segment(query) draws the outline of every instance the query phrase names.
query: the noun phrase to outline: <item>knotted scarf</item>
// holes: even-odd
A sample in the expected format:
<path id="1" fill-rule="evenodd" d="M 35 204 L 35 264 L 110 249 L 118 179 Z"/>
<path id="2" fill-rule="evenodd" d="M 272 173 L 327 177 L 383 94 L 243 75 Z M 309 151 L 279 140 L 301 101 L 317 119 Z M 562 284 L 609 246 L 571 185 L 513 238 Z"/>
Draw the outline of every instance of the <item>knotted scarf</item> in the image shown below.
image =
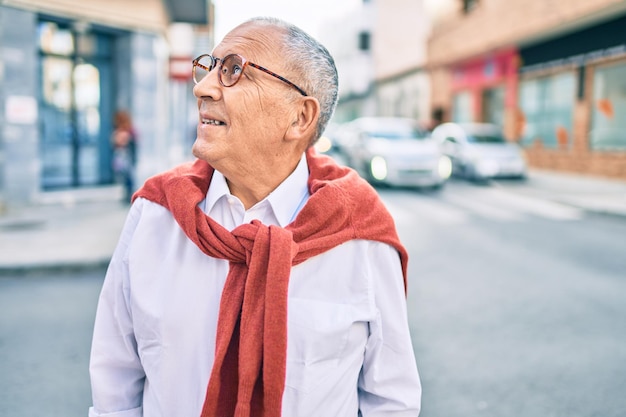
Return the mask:
<path id="1" fill-rule="evenodd" d="M 167 208 L 187 236 L 207 255 L 229 261 L 229 270 L 221 298 L 216 341 L 215 359 L 207 389 L 201 417 L 280 417 L 286 370 L 287 330 L 287 294 L 291 267 L 353 239 L 364 239 L 385 242 L 399 251 L 406 291 L 407 254 L 398 237 L 393 220 L 374 189 L 351 169 L 338 166 L 329 156 L 317 154 L 312 147 L 306 154 L 310 174 L 308 181 L 310 197 L 293 222 L 285 227 L 267 226 L 256 220 L 229 231 L 203 212 L 198 204 L 205 198 L 214 169 L 205 162 L 198 160 L 183 165 L 149 179 L 133 198 L 143 197 Z"/>

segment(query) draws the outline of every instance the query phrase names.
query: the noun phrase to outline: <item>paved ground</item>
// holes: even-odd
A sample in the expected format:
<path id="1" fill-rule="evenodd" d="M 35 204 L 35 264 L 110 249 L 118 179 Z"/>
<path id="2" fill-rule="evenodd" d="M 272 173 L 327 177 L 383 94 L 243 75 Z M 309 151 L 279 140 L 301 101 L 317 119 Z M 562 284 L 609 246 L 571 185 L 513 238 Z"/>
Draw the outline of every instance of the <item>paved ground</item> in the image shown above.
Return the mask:
<path id="1" fill-rule="evenodd" d="M 121 201 L 122 189 L 114 186 L 81 190 L 49 192 L 43 193 L 36 205 L 9 209 L 0 214 L 0 273 L 13 273 L 22 271 L 54 269 L 75 269 L 107 264 L 116 244 L 129 207 Z M 593 212 L 626 217 L 626 181 L 609 180 L 547 171 L 533 170 L 525 182 L 496 182 L 495 186 L 503 187 L 521 194 L 530 195 L 567 204 Z"/>
<path id="2" fill-rule="evenodd" d="M 13 208 L 0 215 L 0 274 L 34 270 L 84 268 L 107 264 L 119 237 L 129 206 L 121 201 L 122 191 L 117 187 L 105 187 L 78 191 L 45 193 L 38 205 L 25 207 Z"/>

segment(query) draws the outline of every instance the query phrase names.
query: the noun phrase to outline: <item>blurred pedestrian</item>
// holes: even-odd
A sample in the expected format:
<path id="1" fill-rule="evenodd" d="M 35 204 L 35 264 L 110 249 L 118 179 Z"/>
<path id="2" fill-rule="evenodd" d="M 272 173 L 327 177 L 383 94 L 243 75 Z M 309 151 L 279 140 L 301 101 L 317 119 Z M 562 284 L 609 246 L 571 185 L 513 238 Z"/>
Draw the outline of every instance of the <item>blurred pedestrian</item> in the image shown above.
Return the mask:
<path id="1" fill-rule="evenodd" d="M 90 366 L 93 400 L 90 416 L 289 416 L 418 416 L 421 388 L 410 337 L 406 307 L 407 254 L 398 237 L 394 223 L 375 190 L 352 170 L 338 165 L 329 157 L 316 153 L 313 145 L 325 128 L 336 107 L 338 86 L 335 62 L 324 47 L 300 29 L 274 18 L 255 18 L 234 28 L 211 53 L 194 59 L 193 69 L 199 114 L 194 153 L 196 160 L 150 179 L 137 192 L 116 251 L 109 266 L 98 305 Z"/>
<path id="2" fill-rule="evenodd" d="M 129 203 L 134 191 L 134 176 L 137 154 L 137 136 L 133 126 L 131 117 L 127 111 L 120 110 L 115 113 L 113 122 L 114 130 L 111 137 L 111 141 L 113 148 L 113 154 L 112 165 L 115 181 L 124 185 L 124 201 Z"/>

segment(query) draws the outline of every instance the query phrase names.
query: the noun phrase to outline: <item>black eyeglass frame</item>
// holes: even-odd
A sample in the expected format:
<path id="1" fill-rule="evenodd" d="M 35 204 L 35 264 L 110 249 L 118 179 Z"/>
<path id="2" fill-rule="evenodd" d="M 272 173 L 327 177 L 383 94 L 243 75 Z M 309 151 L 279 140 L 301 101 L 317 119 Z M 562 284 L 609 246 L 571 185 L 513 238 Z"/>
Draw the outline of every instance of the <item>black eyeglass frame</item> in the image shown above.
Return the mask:
<path id="1" fill-rule="evenodd" d="M 266 73 L 282 81 L 295 89 L 303 96 L 309 96 L 306 92 L 295 84 L 287 79 L 259 65 L 252 63 L 242 56 L 238 54 L 230 54 L 222 58 L 217 58 L 209 54 L 203 54 L 192 60 L 192 77 L 195 84 L 199 84 L 200 80 L 196 80 L 196 68 L 199 67 L 206 71 L 207 74 L 217 66 L 217 62 L 219 62 L 218 79 L 221 85 L 225 87 L 232 87 L 238 82 L 246 67 L 250 66 Z M 232 84 L 228 85 L 225 84 L 222 79 L 222 66 L 223 62 L 233 56 L 238 57 L 242 62 L 242 66 L 240 75 L 235 80 Z M 212 66 L 208 67 L 200 63 L 200 60 L 205 57 L 210 58 Z"/>

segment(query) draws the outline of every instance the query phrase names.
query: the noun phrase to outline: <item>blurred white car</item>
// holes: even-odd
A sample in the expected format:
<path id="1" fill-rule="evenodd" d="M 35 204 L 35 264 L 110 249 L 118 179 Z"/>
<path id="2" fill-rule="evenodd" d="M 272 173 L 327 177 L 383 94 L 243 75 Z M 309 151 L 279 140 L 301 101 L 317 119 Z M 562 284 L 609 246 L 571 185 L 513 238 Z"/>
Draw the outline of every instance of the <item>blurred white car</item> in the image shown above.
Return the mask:
<path id="1" fill-rule="evenodd" d="M 432 133 L 432 137 L 440 143 L 444 154 L 450 157 L 452 164 L 452 175 L 480 181 L 495 178 L 525 178 L 527 174 L 527 165 L 524 153 L 521 147 L 517 144 L 506 140 L 500 127 L 494 124 L 480 123 L 445 123 L 436 127 Z"/>
<path id="2" fill-rule="evenodd" d="M 347 164 L 356 170 L 372 184 L 384 184 L 394 186 L 405 186 L 438 188 L 445 184 L 451 173 L 450 160 L 442 154 L 438 143 L 431 138 L 428 131 L 419 127 L 415 120 L 407 118 L 385 117 L 362 117 L 342 125 L 336 133 L 338 148 L 342 153 Z"/>

